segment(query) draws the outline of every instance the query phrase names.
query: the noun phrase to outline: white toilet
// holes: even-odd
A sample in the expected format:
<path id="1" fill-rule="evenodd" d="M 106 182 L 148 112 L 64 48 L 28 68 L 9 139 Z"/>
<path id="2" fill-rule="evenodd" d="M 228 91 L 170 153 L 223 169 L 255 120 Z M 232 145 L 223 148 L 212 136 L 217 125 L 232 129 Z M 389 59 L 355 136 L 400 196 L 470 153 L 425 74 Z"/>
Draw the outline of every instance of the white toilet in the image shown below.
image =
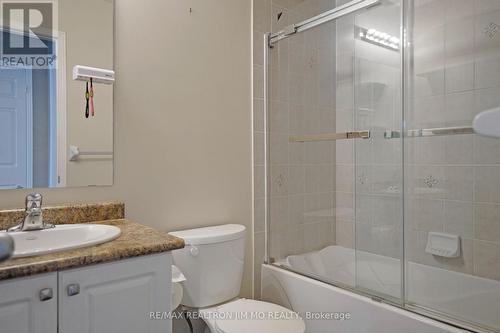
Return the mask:
<path id="1" fill-rule="evenodd" d="M 169 234 L 184 239 L 186 248 L 172 252 L 174 263 L 187 278 L 183 283 L 183 292 L 182 305 L 196 309 L 207 325 L 206 333 L 305 333 L 305 325 L 303 321 L 297 314 L 281 306 L 265 302 L 243 299 L 238 299 L 243 274 L 244 262 L 245 226 L 229 224 L 225 225 L 173 232 Z"/>

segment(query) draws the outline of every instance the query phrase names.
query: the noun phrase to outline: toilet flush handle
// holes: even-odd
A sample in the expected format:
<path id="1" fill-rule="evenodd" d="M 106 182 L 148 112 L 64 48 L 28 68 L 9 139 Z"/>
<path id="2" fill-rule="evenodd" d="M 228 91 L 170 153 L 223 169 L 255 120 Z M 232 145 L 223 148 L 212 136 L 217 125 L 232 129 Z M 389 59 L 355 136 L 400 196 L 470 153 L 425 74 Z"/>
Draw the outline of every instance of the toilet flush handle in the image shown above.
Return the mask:
<path id="1" fill-rule="evenodd" d="M 195 246 L 191 246 L 190 249 L 190 254 L 194 257 L 198 256 L 199 254 L 199 248 L 198 248 Z"/>

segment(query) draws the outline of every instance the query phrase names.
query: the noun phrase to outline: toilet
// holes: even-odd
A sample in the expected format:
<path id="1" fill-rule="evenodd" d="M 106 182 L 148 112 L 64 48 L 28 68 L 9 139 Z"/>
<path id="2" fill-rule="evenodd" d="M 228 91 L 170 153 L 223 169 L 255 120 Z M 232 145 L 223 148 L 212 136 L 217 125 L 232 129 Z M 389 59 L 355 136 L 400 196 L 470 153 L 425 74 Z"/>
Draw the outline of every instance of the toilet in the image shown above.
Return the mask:
<path id="1" fill-rule="evenodd" d="M 238 298 L 243 275 L 244 263 L 245 227 L 241 225 L 229 224 L 218 226 L 171 232 L 171 235 L 184 239 L 186 245 L 184 249 L 173 251 L 173 259 L 174 263 L 184 275 L 186 280 L 182 282 L 183 288 L 183 294 L 181 304 L 186 307 L 197 310 L 200 318 L 206 323 L 205 333 L 277 333 L 281 332 L 292 333 L 305 333 L 305 322 L 294 312 L 281 306 L 266 302 Z"/>

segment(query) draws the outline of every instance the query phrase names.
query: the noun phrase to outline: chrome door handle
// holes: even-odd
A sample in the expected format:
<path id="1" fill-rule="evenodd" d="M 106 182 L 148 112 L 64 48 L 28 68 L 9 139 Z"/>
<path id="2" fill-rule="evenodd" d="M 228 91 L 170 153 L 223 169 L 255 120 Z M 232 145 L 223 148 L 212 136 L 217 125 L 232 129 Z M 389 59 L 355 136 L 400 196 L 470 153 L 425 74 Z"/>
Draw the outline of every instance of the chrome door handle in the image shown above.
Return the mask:
<path id="1" fill-rule="evenodd" d="M 52 288 L 47 288 L 40 290 L 39 294 L 39 298 L 41 302 L 44 302 L 52 299 L 53 297 L 53 292 Z"/>
<path id="2" fill-rule="evenodd" d="M 292 143 L 316 142 L 329 141 L 346 140 L 359 139 L 371 139 L 371 132 L 367 130 L 363 130 L 361 131 L 355 131 L 332 133 L 327 133 L 311 135 L 297 136 L 289 136 L 289 142 Z"/>
<path id="3" fill-rule="evenodd" d="M 78 295 L 80 292 L 80 288 L 79 284 L 71 284 L 67 286 L 67 295 L 71 297 L 72 296 Z"/>
<path id="4" fill-rule="evenodd" d="M 422 137 L 445 136 L 454 135 L 475 134 L 473 127 L 447 127 L 445 128 L 438 128 L 416 129 L 407 130 L 403 133 L 405 137 Z M 386 130 L 384 133 L 384 138 L 387 139 L 401 138 L 401 131 Z"/>

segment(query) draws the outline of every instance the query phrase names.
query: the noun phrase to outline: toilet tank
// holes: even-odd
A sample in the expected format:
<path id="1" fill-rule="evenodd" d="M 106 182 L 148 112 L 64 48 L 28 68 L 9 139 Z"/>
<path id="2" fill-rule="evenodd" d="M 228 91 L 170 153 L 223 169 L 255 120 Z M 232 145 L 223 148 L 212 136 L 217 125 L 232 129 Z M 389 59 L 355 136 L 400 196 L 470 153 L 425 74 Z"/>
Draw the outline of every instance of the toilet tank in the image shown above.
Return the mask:
<path id="1" fill-rule="evenodd" d="M 183 282 L 184 292 L 182 304 L 189 307 L 202 308 L 222 303 L 231 300 L 239 295 L 243 276 L 244 262 L 245 227 L 241 225 L 230 224 L 225 225 L 171 232 L 171 235 L 184 239 L 186 247 L 172 252 L 174 264 L 179 268 L 186 277 L 186 281 Z"/>

